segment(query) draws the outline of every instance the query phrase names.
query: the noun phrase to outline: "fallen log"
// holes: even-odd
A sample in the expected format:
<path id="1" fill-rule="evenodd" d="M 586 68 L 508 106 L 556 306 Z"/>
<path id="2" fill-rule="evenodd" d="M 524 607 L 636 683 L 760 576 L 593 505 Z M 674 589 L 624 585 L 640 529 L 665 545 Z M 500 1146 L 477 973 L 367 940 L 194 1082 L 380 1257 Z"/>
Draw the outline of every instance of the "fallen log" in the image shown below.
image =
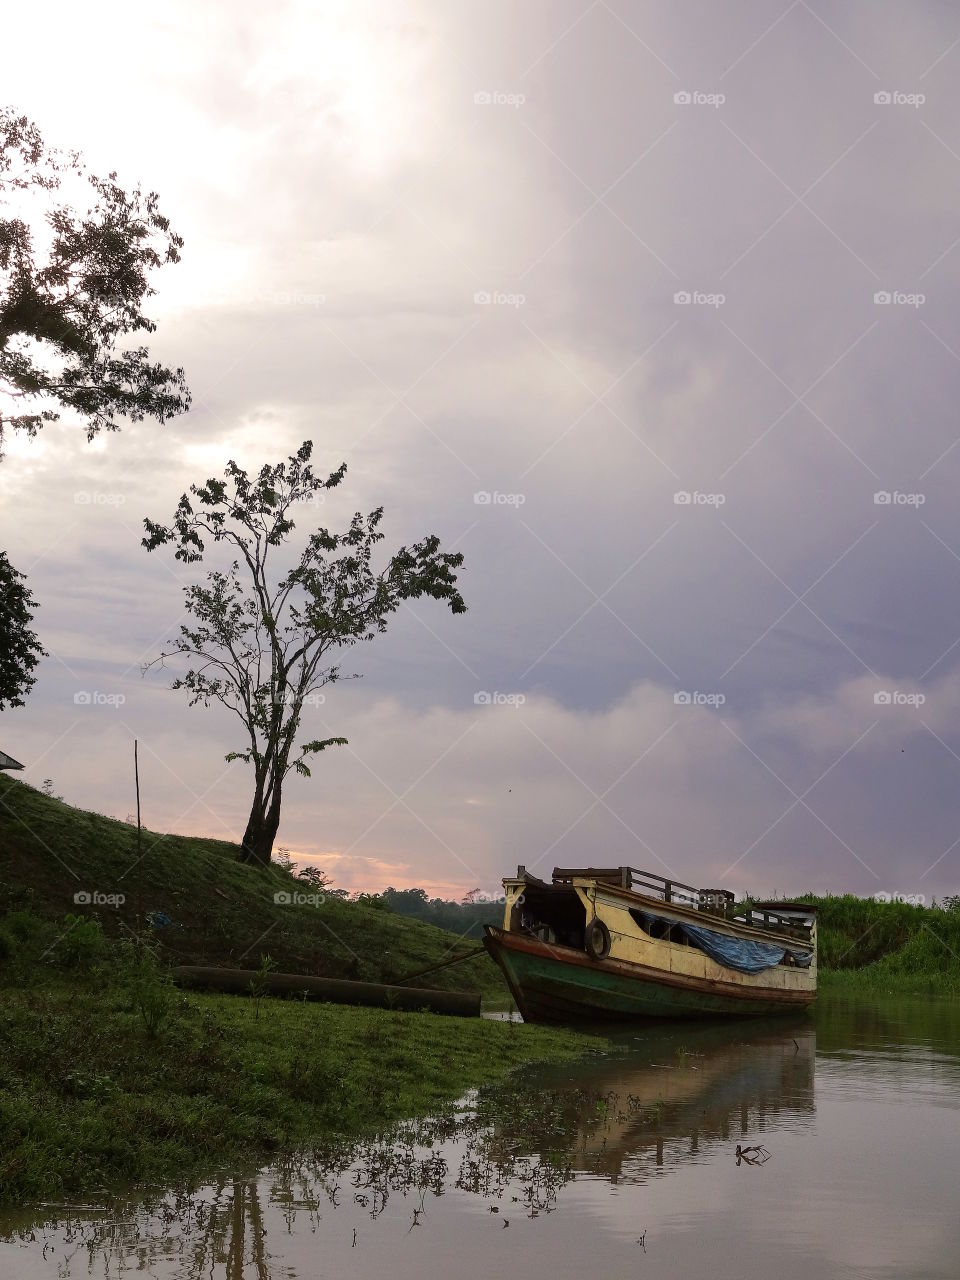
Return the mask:
<path id="1" fill-rule="evenodd" d="M 479 993 L 445 991 L 286 973 L 261 974 L 254 970 L 232 969 L 197 966 L 176 966 L 170 970 L 173 981 L 181 986 L 250 996 L 252 981 L 268 995 L 284 995 L 331 1002 L 404 1010 L 425 1010 L 436 1013 L 467 1017 L 480 1016 L 481 997 Z"/>

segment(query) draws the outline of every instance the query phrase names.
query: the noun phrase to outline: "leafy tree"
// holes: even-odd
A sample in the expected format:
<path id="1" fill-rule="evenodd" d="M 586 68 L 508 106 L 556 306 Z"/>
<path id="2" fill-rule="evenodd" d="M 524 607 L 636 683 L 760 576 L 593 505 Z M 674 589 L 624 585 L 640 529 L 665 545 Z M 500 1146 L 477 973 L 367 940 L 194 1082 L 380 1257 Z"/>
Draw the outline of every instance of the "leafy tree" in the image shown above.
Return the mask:
<path id="1" fill-rule="evenodd" d="M 331 882 L 327 873 L 314 865 L 308 865 L 299 869 L 296 874 L 298 878 L 317 892 L 322 893 L 331 890 Z"/>
<path id="2" fill-rule="evenodd" d="M 154 293 L 147 278 L 153 269 L 178 259 L 183 240 L 171 231 L 168 219 L 159 212 L 157 194 L 120 188 L 113 172 L 104 179 L 88 172 L 78 155 L 48 149 L 35 125 L 9 108 L 0 108 L 0 452 L 8 430 L 35 434 L 44 422 L 56 420 L 64 406 L 81 418 L 89 440 L 101 430 L 118 430 L 117 417 L 139 420 L 150 414 L 161 421 L 190 407 L 182 369 L 171 370 L 151 361 L 145 345 L 118 347 L 127 335 L 155 330 L 156 325 L 142 313 L 143 301 Z M 19 705 L 35 681 L 32 672 L 44 650 L 29 627 L 34 602 L 22 578 L 0 551 L 0 708 Z M 86 211 L 80 214 L 56 197 L 66 179 L 88 189 Z M 46 231 L 37 236 L 41 211 L 46 221 Z"/>
<path id="3" fill-rule="evenodd" d="M 347 740 L 340 737 L 297 741 L 302 715 L 320 689 L 342 677 L 332 655 L 386 631 L 389 618 L 405 600 L 427 596 L 447 603 L 454 614 L 467 610 L 456 581 L 463 555 L 443 552 L 434 534 L 396 552 L 379 572 L 373 566 L 373 552 L 385 536 L 380 529 L 383 507 L 365 517 L 358 512 L 342 534 L 320 528 L 310 534 L 291 568 L 274 572 L 270 554 L 294 533 L 293 509 L 341 483 L 346 464 L 323 480 L 311 467 L 312 441 L 307 441 L 285 462 L 264 466 L 254 477 L 230 460 L 223 480 L 211 479 L 181 497 L 171 526 L 145 520 L 147 551 L 173 542 L 177 559 L 188 563 L 202 560 L 208 542 L 225 542 L 236 557 L 227 568 L 208 571 L 205 582 L 184 588 L 186 610 L 191 620 L 156 664 L 176 655 L 196 662 L 172 687 L 187 690 L 191 705 L 219 702 L 238 716 L 244 726 L 245 746 L 225 756 L 254 765 L 254 795 L 241 849 L 246 860 L 268 864 L 279 825 L 283 784 L 291 769 L 309 777 L 308 757 Z"/>
<path id="4" fill-rule="evenodd" d="M 33 616 L 34 600 L 26 586 L 24 576 L 13 567 L 4 553 L 0 550 L 0 711 L 9 706 L 22 706 L 26 695 L 35 682 L 32 672 L 44 652 L 36 635 L 29 626 Z"/>
<path id="5" fill-rule="evenodd" d="M 127 335 L 153 332 L 157 325 L 143 313 L 143 304 L 155 291 L 148 282 L 151 270 L 179 260 L 182 241 L 159 210 L 157 193 L 119 187 L 114 172 L 103 178 L 89 172 L 78 155 L 48 149 L 35 125 L 9 108 L 0 109 L 0 444 L 7 428 L 34 434 L 44 423 L 59 418 L 58 407 L 67 407 L 82 419 L 89 439 L 102 430 L 118 430 L 117 417 L 136 421 L 150 415 L 162 421 L 189 408 L 190 398 L 181 369 L 172 370 L 151 361 L 147 346 L 118 347 Z M 66 178 L 89 188 L 90 207 L 82 214 L 55 198 Z M 32 203 L 41 205 L 48 231 L 39 238 L 25 215 Z M 15 414 L 2 412 L 3 399 L 14 400 Z"/>

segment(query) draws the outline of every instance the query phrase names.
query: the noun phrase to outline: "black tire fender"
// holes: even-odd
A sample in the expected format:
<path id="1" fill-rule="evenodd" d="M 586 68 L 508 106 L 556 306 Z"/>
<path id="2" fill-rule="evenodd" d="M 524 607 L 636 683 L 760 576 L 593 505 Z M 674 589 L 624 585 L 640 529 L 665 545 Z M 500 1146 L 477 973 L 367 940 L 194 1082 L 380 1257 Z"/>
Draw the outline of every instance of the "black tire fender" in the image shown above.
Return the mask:
<path id="1" fill-rule="evenodd" d="M 608 928 L 603 921 L 595 917 L 586 925 L 585 936 L 585 948 L 588 954 L 595 960 L 602 960 L 609 956 L 611 949 L 611 936 Z"/>

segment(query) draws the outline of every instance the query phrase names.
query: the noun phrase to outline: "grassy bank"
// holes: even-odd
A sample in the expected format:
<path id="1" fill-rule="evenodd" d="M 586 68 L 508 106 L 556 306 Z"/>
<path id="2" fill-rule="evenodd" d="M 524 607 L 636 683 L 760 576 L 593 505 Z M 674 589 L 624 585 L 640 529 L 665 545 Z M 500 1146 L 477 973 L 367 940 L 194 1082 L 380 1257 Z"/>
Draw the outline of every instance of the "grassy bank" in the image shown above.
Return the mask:
<path id="1" fill-rule="evenodd" d="M 91 1194 L 121 1183 L 178 1180 L 222 1162 L 257 1157 L 318 1139 L 374 1133 L 397 1120 L 433 1111 L 475 1086 L 497 1081 L 522 1063 L 573 1058 L 599 1045 L 590 1036 L 513 1024 L 285 1001 L 169 992 L 167 1012 L 151 1035 L 131 985 L 95 971 L 81 977 L 53 974 L 32 987 L 6 990 L 0 1008 L 0 1199 L 15 1202 Z"/>
<path id="2" fill-rule="evenodd" d="M 192 963 L 256 968 L 266 953 L 276 970 L 388 982 L 471 949 L 453 933 L 366 903 L 320 893 L 318 904 L 295 905 L 283 899 L 314 891 L 282 867 L 256 868 L 239 862 L 237 845 L 144 832 L 139 852 L 135 827 L 102 815 L 78 810 L 0 773 L 0 1200 L 15 1201 L 91 1195 L 115 1185 L 176 1180 L 227 1161 L 247 1160 L 336 1135 L 352 1138 L 439 1108 L 474 1086 L 495 1082 L 523 1063 L 576 1057 L 598 1044 L 588 1036 L 511 1024 L 276 1000 L 182 993 L 167 981 L 169 964 Z M 428 975 L 421 984 L 480 991 L 494 1004 L 508 995 L 497 968 L 484 956 Z M 112 902 L 76 902 L 76 893 L 108 895 Z"/>
<path id="3" fill-rule="evenodd" d="M 280 970 L 386 983 L 476 947 L 476 939 L 465 942 L 443 929 L 366 904 L 323 895 L 319 905 L 278 902 L 275 895 L 311 894 L 311 889 L 282 867 L 257 868 L 238 862 L 239 846 L 223 841 L 143 832 L 139 854 L 135 826 L 72 807 L 0 772 L 0 934 L 4 913 L 26 910 L 64 929 L 65 916 L 98 917 L 107 936 L 119 937 L 127 930 L 151 933 L 169 963 L 255 967 L 260 953 L 269 952 Z M 507 995 L 499 970 L 485 954 L 427 977 L 424 984 L 449 989 L 478 990 L 491 997 Z M 124 898 L 118 905 L 76 904 L 73 897 L 79 892 Z"/>
<path id="4" fill-rule="evenodd" d="M 960 912 L 894 902 L 882 903 L 849 895 L 822 897 L 806 895 L 803 900 L 818 906 L 818 943 L 819 983 L 824 988 L 867 994 L 939 994 L 960 995 Z"/>

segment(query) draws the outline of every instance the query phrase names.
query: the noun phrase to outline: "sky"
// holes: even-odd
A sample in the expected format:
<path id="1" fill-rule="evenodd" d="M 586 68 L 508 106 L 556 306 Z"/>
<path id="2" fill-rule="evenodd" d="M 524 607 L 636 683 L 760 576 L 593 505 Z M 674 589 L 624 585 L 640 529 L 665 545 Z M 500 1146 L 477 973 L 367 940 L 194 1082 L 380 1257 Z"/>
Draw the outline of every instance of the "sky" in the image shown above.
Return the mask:
<path id="1" fill-rule="evenodd" d="M 318 467 L 349 469 L 321 510 L 326 525 L 383 504 L 388 548 L 433 533 L 465 556 L 462 617 L 427 599 L 403 608 L 387 635 L 344 656 L 345 680 L 306 716 L 309 735 L 349 738 L 286 788 L 279 844 L 350 890 L 415 885 L 455 898 L 474 887 L 494 897 L 518 863 L 544 876 L 556 865 L 634 865 L 692 884 L 758 893 L 840 892 L 936 895 L 960 891 L 960 312 L 960 14 L 948 3 L 445 1 L 130 6 L 96 1 L 81 7 L 39 2 L 7 14 L 0 68 L 3 97 L 37 122 L 50 144 L 82 150 L 90 167 L 154 189 L 185 245 L 181 263 L 155 274 L 153 352 L 186 370 L 194 407 L 168 424 L 141 423 L 90 444 L 68 415 L 33 441 L 13 441 L 0 468 L 0 538 L 38 600 L 36 626 L 48 651 L 26 707 L 2 713 L 0 745 L 72 804 L 125 818 L 133 809 L 133 739 L 138 739 L 144 823 L 153 829 L 240 839 L 251 796 L 250 768 L 223 758 L 241 743 L 228 713 L 189 707 L 166 671 L 141 672 L 182 622 L 183 587 L 201 571 L 140 547 L 143 517 L 168 520 L 182 491 L 236 462 L 255 469 L 313 440 Z M 297 540 L 319 521 L 315 508 L 298 520 Z"/>

